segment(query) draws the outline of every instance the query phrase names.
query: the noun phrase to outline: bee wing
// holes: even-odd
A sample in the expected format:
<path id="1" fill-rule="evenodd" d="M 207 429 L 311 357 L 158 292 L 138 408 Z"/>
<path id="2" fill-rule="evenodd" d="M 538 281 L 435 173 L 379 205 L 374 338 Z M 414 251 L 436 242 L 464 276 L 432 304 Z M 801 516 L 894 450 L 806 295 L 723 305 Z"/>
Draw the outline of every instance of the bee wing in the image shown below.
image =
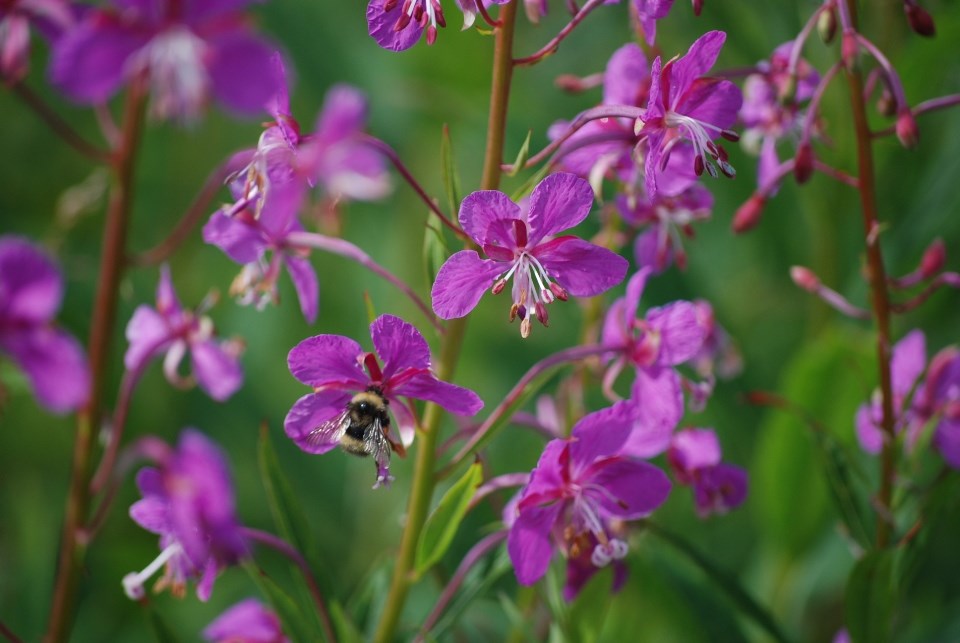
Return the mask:
<path id="1" fill-rule="evenodd" d="M 307 446 L 318 450 L 318 453 L 323 453 L 330 450 L 339 445 L 341 439 L 350 423 L 349 410 L 346 409 L 324 422 L 314 429 L 304 438 L 304 442 Z"/>
<path id="2" fill-rule="evenodd" d="M 384 485 L 388 485 L 393 479 L 389 472 L 391 445 L 384 432 L 382 424 L 379 419 L 375 419 L 373 424 L 364 436 L 364 443 L 365 449 L 372 457 L 376 463 L 377 471 L 377 478 L 374 488 Z"/>

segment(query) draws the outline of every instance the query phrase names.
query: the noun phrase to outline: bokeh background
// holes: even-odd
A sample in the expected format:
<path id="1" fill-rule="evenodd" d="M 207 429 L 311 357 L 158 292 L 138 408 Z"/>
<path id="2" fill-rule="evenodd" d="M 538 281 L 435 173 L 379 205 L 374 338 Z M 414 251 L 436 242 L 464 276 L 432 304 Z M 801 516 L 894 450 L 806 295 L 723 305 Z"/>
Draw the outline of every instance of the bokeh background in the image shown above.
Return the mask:
<path id="1" fill-rule="evenodd" d="M 738 179 L 707 181 L 717 200 L 712 220 L 697 226 L 685 273 L 673 268 L 653 281 L 644 297 L 647 307 L 680 298 L 707 298 L 742 352 L 745 368 L 740 377 L 720 384 L 705 413 L 685 417 L 684 425 L 716 427 L 729 461 L 749 468 L 752 493 L 742 509 L 704 522 L 695 517 L 689 490 L 678 487 L 657 518 L 728 570 L 801 641 L 829 640 L 842 624 L 844 586 L 855 556 L 829 497 L 809 430 L 789 415 L 748 405 L 745 391 L 776 390 L 808 409 L 856 454 L 852 415 L 876 384 L 870 327 L 841 317 L 791 284 L 788 268 L 805 264 L 854 302 L 865 303 L 862 228 L 856 192 L 818 175 L 802 189 L 788 182 L 770 203 L 759 228 L 741 237 L 730 233 L 731 215 L 753 190 L 756 159 L 732 148 Z M 154 433 L 173 442 L 183 427 L 196 426 L 222 445 L 233 466 L 240 516 L 250 526 L 274 529 L 255 457 L 259 426 L 265 422 L 317 540 L 320 584 L 366 632 L 373 623 L 399 537 L 411 462 L 394 461 L 395 487 L 371 493 L 372 465 L 338 452 L 315 458 L 298 451 L 282 434 L 283 415 L 306 389 L 288 374 L 285 354 L 298 341 L 318 332 L 351 335 L 368 347 L 366 294 L 378 313 L 393 312 L 421 326 L 433 346 L 438 341 L 413 307 L 370 273 L 337 257 L 313 254 L 321 288 L 319 321 L 305 324 L 288 280 L 281 279 L 282 305 L 261 311 L 236 305 L 225 294 L 239 267 L 201 241 L 198 229 L 169 261 L 183 304 L 195 305 L 213 288 L 225 296 L 211 314 L 221 334 L 245 337 L 245 385 L 227 404 L 169 387 L 156 363 L 147 373 L 133 401 L 127 436 Z M 483 151 L 493 39 L 473 31 L 460 33 L 454 3 L 445 3 L 449 25 L 435 44 L 396 55 L 379 49 L 366 33 L 363 3 L 283 0 L 253 10 L 263 31 L 280 44 L 293 68 L 292 112 L 309 129 L 331 84 L 347 82 L 370 95 L 370 132 L 393 145 L 430 193 L 441 196 L 441 125 L 449 125 L 464 193 L 477 188 Z M 51 417 L 38 408 L 11 366 L 1 364 L 0 376 L 9 392 L 0 411 L 0 619 L 27 640 L 39 640 L 47 616 L 73 443 L 72 419 Z M 68 285 L 60 323 L 81 338 L 88 336 L 104 211 L 100 200 L 79 213 L 64 206 L 67 191 L 95 194 L 104 177 L 47 130 L 10 92 L 0 90 L 0 230 L 39 240 L 60 258 Z M 633 540 L 628 586 L 612 601 L 601 600 L 610 578 L 602 573 L 581 607 L 600 640 L 673 641 L 766 640 L 696 566 L 661 541 L 641 534 Z M 906 152 L 891 136 L 876 145 L 885 258 L 893 276 L 911 271 L 934 236 L 946 240 L 950 268 L 960 266 L 960 115 L 954 109 L 920 117 L 920 148 Z M 233 151 L 256 144 L 259 123 L 239 121 L 214 110 L 193 128 L 154 123 L 147 130 L 138 166 L 130 249 L 148 249 L 171 230 L 209 173 Z M 546 144 L 546 126 L 599 102 L 598 91 L 572 97 L 553 88 L 556 75 L 601 72 L 610 54 L 631 38 L 625 6 L 601 7 L 543 64 L 515 71 L 506 148 L 511 157 L 531 129 L 534 149 Z M 131 476 L 124 484 L 113 512 L 87 558 L 73 641 L 151 641 L 148 610 L 124 598 L 119 579 L 156 557 L 156 539 L 132 523 L 125 510 L 137 498 Z M 553 305 L 549 330 L 537 326 L 526 342 L 506 320 L 505 300 L 484 298 L 471 321 L 456 382 L 478 391 L 491 409 L 533 362 L 578 340 L 582 310 L 575 304 Z M 797 33 L 815 2 L 735 3 L 709 0 L 699 19 L 680 1 L 657 31 L 665 55 L 681 54 L 704 30 L 723 29 L 730 35 L 717 67 L 750 66 Z M 955 492 L 928 534 L 917 572 L 902 589 L 896 620 L 898 641 L 960 640 L 960 523 Z M 864 31 L 883 47 L 899 70 L 911 103 L 960 90 L 960 4 L 931 0 L 925 4 L 937 21 L 937 38 L 924 40 L 908 30 L 898 3 L 863 6 Z M 427 211 L 399 179 L 392 196 L 380 204 L 351 204 L 341 212 L 342 233 L 427 296 L 430 290 L 420 251 Z M 509 571 L 461 615 L 457 640 L 502 640 L 514 626 L 522 639 L 536 636 L 538 612 L 518 623 L 515 584 Z M 239 568 L 223 574 L 209 603 L 158 595 L 151 605 L 183 640 L 190 640 L 223 609 L 257 589 Z M 897 338 L 916 326 L 925 329 L 930 353 L 958 339 L 958 293 L 941 291 L 920 309 L 894 321 Z M 823 102 L 831 145 L 817 148 L 822 159 L 856 172 L 846 87 L 837 82 Z M 513 426 L 503 431 L 487 451 L 492 473 L 529 470 L 536 462 L 543 439 Z M 79 129 L 96 140 L 96 123 L 89 111 L 59 100 L 46 84 L 47 52 L 39 46 L 29 81 Z M 123 281 L 119 332 L 138 304 L 153 302 L 158 269 L 132 270 Z M 439 572 L 448 575 L 498 514 L 482 507 L 465 521 Z M 533 52 L 557 32 L 568 18 L 557 2 L 538 27 L 519 17 L 517 51 Z M 408 625 L 422 621 L 438 594 L 438 584 L 427 578 L 412 594 L 404 619 Z M 804 55 L 822 72 L 838 54 L 814 37 Z M 938 469 L 937 455 L 926 454 L 902 485 L 923 484 Z M 268 551 L 256 559 L 282 584 L 288 581 L 288 567 Z M 109 399 L 120 381 L 125 340 L 116 333 Z M 519 599 L 549 603 L 549 589 Z M 867 475 L 875 478 L 875 462 L 861 456 Z M 588 221 L 580 232 L 586 237 L 598 229 Z M 512 192 L 526 175 L 503 183 Z"/>

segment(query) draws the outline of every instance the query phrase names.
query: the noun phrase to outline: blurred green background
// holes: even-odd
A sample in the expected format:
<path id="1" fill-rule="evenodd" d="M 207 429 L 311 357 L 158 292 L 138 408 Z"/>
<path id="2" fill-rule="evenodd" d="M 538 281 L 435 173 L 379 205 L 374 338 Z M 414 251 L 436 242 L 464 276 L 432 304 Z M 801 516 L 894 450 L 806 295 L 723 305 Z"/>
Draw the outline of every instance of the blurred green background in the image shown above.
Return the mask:
<path id="1" fill-rule="evenodd" d="M 791 284 L 788 267 L 804 264 L 853 301 L 864 303 L 862 226 L 855 191 L 817 175 L 802 189 L 788 182 L 769 204 L 759 229 L 737 238 L 729 231 L 731 216 L 754 188 L 755 159 L 732 149 L 738 179 L 707 181 L 717 200 L 712 220 L 697 227 L 685 273 L 672 269 L 652 282 L 644 298 L 646 307 L 681 298 L 707 298 L 744 355 L 745 370 L 737 379 L 720 384 L 705 413 L 685 417 L 684 425 L 716 427 L 729 461 L 749 468 L 752 488 L 745 506 L 729 515 L 702 522 L 694 516 L 689 489 L 677 488 L 657 518 L 732 571 L 799 641 L 828 641 L 842 624 L 844 583 L 855 558 L 827 492 L 808 429 L 790 417 L 745 404 L 746 390 L 777 390 L 805 406 L 857 454 L 851 420 L 876 383 L 870 327 L 842 318 Z M 319 321 L 305 324 L 287 278 L 281 279 L 282 305 L 258 312 L 223 298 L 211 314 L 221 334 L 245 337 L 245 387 L 225 404 L 167 386 L 157 363 L 147 373 L 133 401 L 127 436 L 154 433 L 172 441 L 186 425 L 198 427 L 224 446 L 233 466 L 240 515 L 247 525 L 273 530 L 256 461 L 258 426 L 265 421 L 319 543 L 320 581 L 325 594 L 345 604 L 363 632 L 371 625 L 365 587 L 383 587 L 400 532 L 412 463 L 396 461 L 394 488 L 371 493 L 372 465 L 341 453 L 309 458 L 283 437 L 281 423 L 292 402 L 308 391 L 287 373 L 285 354 L 297 341 L 320 332 L 350 335 L 369 347 L 365 292 L 378 313 L 393 312 L 421 326 L 434 348 L 438 343 L 415 308 L 367 271 L 334 256 L 313 255 L 321 286 Z M 398 55 L 380 50 L 365 32 L 364 3 L 287 0 L 255 8 L 261 30 L 281 44 L 294 70 L 293 113 L 309 130 L 328 86 L 347 81 L 370 95 L 370 132 L 392 145 L 432 195 L 443 196 L 439 157 L 441 124 L 450 126 L 464 193 L 476 189 L 483 154 L 492 38 L 458 30 L 460 18 L 451 1 L 445 3 L 449 25 L 436 42 Z M 73 421 L 44 414 L 6 365 L 1 372 L 11 391 L 0 415 L 0 620 L 27 640 L 38 640 L 46 622 L 73 444 Z M 0 92 L 0 218 L 2 231 L 40 240 L 59 256 L 68 282 L 61 323 L 82 339 L 88 335 L 103 217 L 101 203 L 74 217 L 58 206 L 65 191 L 90 179 L 92 166 L 53 136 L 10 92 Z M 949 266 L 957 270 L 960 233 L 960 116 L 953 110 L 920 117 L 920 148 L 905 152 L 892 137 L 876 144 L 884 251 L 891 275 L 912 271 L 928 243 L 939 235 L 947 244 Z M 642 535 L 633 542 L 628 587 L 602 610 L 586 602 L 603 640 L 670 641 L 765 640 L 699 570 L 661 541 Z M 232 152 L 256 144 L 259 124 L 234 120 L 214 110 L 191 129 L 154 123 L 147 131 L 138 167 L 130 249 L 146 250 L 168 233 L 212 169 Z M 631 38 L 624 5 L 598 9 L 545 63 L 515 71 L 506 148 L 510 159 L 531 129 L 534 149 L 546 144 L 545 127 L 599 102 L 598 91 L 571 97 L 552 87 L 557 74 L 601 72 L 610 54 Z M 147 611 L 124 597 L 119 579 L 156 557 L 156 539 L 131 522 L 125 510 L 137 496 L 131 478 L 123 485 L 113 513 L 88 555 L 73 641 L 150 641 Z M 477 391 L 491 409 L 533 362 L 577 341 L 582 311 L 574 304 L 552 306 L 550 329 L 537 327 L 526 342 L 505 321 L 505 301 L 485 298 L 472 318 L 456 381 Z M 728 3 L 710 0 L 699 19 L 680 1 L 657 31 L 665 56 L 682 52 L 708 28 L 729 33 L 718 67 L 750 66 L 797 33 L 816 3 Z M 913 103 L 960 89 L 960 5 L 933 0 L 925 4 L 937 20 L 937 38 L 928 41 L 909 32 L 897 2 L 863 8 L 864 31 L 892 57 Z M 929 534 L 914 582 L 904 587 L 896 622 L 899 641 L 960 640 L 960 522 L 955 494 Z M 428 297 L 429 285 L 420 255 L 426 209 L 398 179 L 393 196 L 378 204 L 351 204 L 342 213 L 343 234 Z M 213 287 L 224 295 L 239 267 L 201 241 L 198 229 L 169 262 L 183 304 L 193 306 Z M 158 595 L 152 605 L 184 640 L 189 640 L 226 607 L 257 590 L 242 570 L 228 570 L 219 580 L 210 603 Z M 502 640 L 516 587 L 509 573 L 486 595 L 473 603 L 461 620 L 462 640 Z M 918 310 L 895 320 L 895 336 L 921 326 L 931 353 L 958 339 L 958 294 L 943 291 Z M 819 157 L 847 171 L 856 172 L 846 87 L 836 82 L 823 102 L 831 145 L 818 147 Z M 528 470 L 535 464 L 543 440 L 521 429 L 507 428 L 487 451 L 493 473 Z M 58 100 L 45 84 L 46 50 L 37 46 L 29 83 L 52 101 L 77 128 L 96 140 L 97 128 L 91 113 Z M 121 288 L 120 330 L 138 304 L 153 302 L 158 271 L 153 268 L 130 271 Z M 519 17 L 517 52 L 534 52 L 566 23 L 560 2 L 538 27 Z M 448 574 L 497 513 L 485 507 L 468 516 L 442 566 Z M 430 577 L 411 593 L 405 623 L 422 622 L 440 590 Z M 822 71 L 836 58 L 837 44 L 826 48 L 814 35 L 805 56 Z M 116 394 L 126 343 L 117 332 L 108 400 Z M 268 551 L 256 560 L 286 583 L 287 567 Z M 903 483 L 929 481 L 931 464 Z M 604 591 L 610 579 L 603 574 L 589 592 Z M 875 463 L 863 456 L 862 464 L 875 478 Z M 505 180 L 509 192 L 527 177 Z"/>

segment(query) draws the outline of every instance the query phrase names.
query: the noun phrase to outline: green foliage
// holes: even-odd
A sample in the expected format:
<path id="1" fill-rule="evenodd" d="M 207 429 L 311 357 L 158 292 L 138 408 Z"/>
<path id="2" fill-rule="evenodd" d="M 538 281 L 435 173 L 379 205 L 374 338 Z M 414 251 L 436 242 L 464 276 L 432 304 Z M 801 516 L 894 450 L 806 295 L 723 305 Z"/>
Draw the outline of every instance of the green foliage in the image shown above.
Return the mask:
<path id="1" fill-rule="evenodd" d="M 440 560 L 450 546 L 458 528 L 467 512 L 470 502 L 483 479 L 483 470 L 480 462 L 475 462 L 467 470 L 460 479 L 451 486 L 442 497 L 437 506 L 426 520 L 417 547 L 414 569 L 418 577 Z"/>
<path id="2" fill-rule="evenodd" d="M 853 643 L 883 643 L 891 639 L 891 627 L 896 601 L 896 589 L 897 585 L 894 573 L 896 551 L 889 549 L 868 552 L 855 566 L 847 584 L 845 613 L 847 629 Z"/>

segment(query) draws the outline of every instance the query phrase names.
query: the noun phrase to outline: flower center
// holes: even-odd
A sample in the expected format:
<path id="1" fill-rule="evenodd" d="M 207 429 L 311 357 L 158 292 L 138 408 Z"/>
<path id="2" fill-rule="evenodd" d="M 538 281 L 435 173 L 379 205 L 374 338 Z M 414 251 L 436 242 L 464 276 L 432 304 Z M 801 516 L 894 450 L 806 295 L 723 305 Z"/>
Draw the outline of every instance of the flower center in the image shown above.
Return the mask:
<path id="1" fill-rule="evenodd" d="M 162 32 L 152 39 L 146 47 L 133 57 L 132 62 L 137 71 L 146 68 L 149 72 L 153 102 L 151 111 L 157 118 L 175 118 L 188 121 L 198 117 L 207 96 L 209 79 L 204 64 L 207 48 L 205 42 L 184 26 L 175 26 Z"/>
<path id="2" fill-rule="evenodd" d="M 124 591 L 128 598 L 132 600 L 141 600 L 145 597 L 144 583 L 175 556 L 183 553 L 183 548 L 178 542 L 174 542 L 162 550 L 158 556 L 145 567 L 142 571 L 129 573 L 122 580 Z M 176 592 L 176 586 L 173 591 Z"/>
<path id="3" fill-rule="evenodd" d="M 735 177 L 736 171 L 728 161 L 728 155 L 725 149 L 711 140 L 715 135 L 719 135 L 730 140 L 738 140 L 738 135 L 733 132 L 673 111 L 668 111 L 664 116 L 664 124 L 668 127 L 682 133 L 693 145 L 695 153 L 694 160 L 694 169 L 697 176 L 701 176 L 705 169 L 712 178 L 718 178 L 718 170 L 729 178 Z M 666 164 L 669 159 L 669 150 L 683 138 L 675 136 L 667 145 L 664 151 L 661 170 L 665 169 Z M 709 135 L 708 130 L 715 132 L 714 136 Z"/>
<path id="4" fill-rule="evenodd" d="M 418 24 L 427 31 L 427 44 L 433 44 L 437 36 L 437 27 L 445 27 L 446 23 L 439 0 L 405 0 L 401 13 L 394 27 L 394 31 L 400 32 L 412 22 Z M 399 0 L 384 0 L 384 11 L 390 11 L 398 4 Z"/>

